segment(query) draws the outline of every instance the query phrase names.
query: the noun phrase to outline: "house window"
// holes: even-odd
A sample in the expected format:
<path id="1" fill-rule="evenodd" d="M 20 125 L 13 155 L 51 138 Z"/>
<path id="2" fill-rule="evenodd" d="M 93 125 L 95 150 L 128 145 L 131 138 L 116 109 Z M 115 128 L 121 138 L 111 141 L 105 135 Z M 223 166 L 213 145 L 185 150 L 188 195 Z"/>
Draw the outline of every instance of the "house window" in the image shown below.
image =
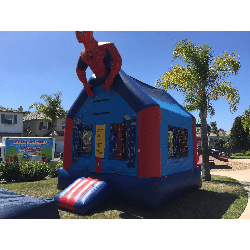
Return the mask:
<path id="1" fill-rule="evenodd" d="M 42 130 L 48 130 L 48 123 L 47 122 L 43 122 Z"/>
<path id="2" fill-rule="evenodd" d="M 1 114 L 1 123 L 4 124 L 12 125 L 13 124 L 17 124 L 17 115 L 9 115 Z"/>
<path id="3" fill-rule="evenodd" d="M 91 157 L 92 153 L 92 135 L 93 125 L 90 125 L 86 126 L 79 126 L 78 131 L 78 148 L 77 146 L 78 157 Z"/>
<path id="4" fill-rule="evenodd" d="M 120 123 L 118 124 L 111 124 L 110 129 L 109 149 L 109 159 L 119 159 L 119 160 L 123 159 L 127 159 L 127 134 L 126 123 Z"/>
<path id="5" fill-rule="evenodd" d="M 39 130 L 50 130 L 51 128 L 51 122 L 40 122 L 39 126 Z"/>
<path id="6" fill-rule="evenodd" d="M 5 124 L 13 124 L 13 115 L 5 115 Z"/>
<path id="7" fill-rule="evenodd" d="M 170 158 L 174 158 L 187 157 L 188 155 L 188 130 L 183 128 L 180 128 L 172 126 L 168 126 L 168 157 Z"/>
<path id="8" fill-rule="evenodd" d="M 65 127 L 65 122 L 62 122 L 62 129 L 66 128 Z"/>

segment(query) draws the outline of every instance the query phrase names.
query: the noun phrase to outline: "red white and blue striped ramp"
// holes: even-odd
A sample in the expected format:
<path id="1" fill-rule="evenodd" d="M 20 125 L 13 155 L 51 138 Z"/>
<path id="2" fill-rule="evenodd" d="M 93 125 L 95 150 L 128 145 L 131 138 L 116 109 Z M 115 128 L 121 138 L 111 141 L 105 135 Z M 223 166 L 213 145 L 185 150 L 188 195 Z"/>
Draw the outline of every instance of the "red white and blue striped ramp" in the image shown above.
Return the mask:
<path id="1" fill-rule="evenodd" d="M 107 189 L 108 191 L 106 182 L 98 179 L 96 179 L 81 177 L 75 181 L 64 190 L 58 194 L 54 198 L 60 207 L 74 211 L 80 214 L 85 215 L 103 203 L 106 199 L 108 194 Z"/>

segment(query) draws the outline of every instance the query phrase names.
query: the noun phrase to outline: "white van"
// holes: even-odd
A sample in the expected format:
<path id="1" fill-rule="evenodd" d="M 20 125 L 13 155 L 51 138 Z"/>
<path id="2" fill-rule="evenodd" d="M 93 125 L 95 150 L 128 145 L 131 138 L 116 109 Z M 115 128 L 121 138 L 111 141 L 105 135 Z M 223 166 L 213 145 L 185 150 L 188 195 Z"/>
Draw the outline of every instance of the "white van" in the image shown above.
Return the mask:
<path id="1" fill-rule="evenodd" d="M 4 158 L 5 146 L 2 144 L 0 144 L 0 163 L 3 162 L 4 162 Z"/>

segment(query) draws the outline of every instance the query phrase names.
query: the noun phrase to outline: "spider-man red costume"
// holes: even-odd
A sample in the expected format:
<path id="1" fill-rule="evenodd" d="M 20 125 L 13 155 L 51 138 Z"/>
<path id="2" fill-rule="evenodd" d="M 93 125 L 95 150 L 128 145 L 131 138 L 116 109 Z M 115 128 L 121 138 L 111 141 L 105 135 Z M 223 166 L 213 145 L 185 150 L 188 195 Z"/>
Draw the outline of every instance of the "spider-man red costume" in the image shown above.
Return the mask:
<path id="1" fill-rule="evenodd" d="M 113 84 L 114 79 L 121 69 L 122 61 L 121 57 L 118 51 L 113 43 L 99 43 L 94 39 L 93 35 L 93 31 L 76 31 L 76 36 L 79 43 L 83 43 L 85 48 L 86 49 L 81 52 L 76 69 L 77 74 L 79 79 L 83 84 L 86 91 L 89 97 L 95 96 L 94 95 L 91 89 L 92 85 L 87 82 L 86 74 L 86 70 L 89 65 L 90 68 L 98 79 L 102 79 L 104 82 L 103 87 L 109 91 L 110 86 Z"/>

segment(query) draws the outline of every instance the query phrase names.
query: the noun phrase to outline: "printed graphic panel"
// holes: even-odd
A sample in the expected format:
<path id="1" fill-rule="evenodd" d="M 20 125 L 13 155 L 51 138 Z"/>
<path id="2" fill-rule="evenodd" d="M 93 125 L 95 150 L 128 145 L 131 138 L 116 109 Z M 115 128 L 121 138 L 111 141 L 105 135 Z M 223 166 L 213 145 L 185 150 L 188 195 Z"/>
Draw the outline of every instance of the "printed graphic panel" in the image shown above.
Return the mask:
<path id="1" fill-rule="evenodd" d="M 43 161 L 47 161 L 52 160 L 53 139 L 47 139 L 49 138 L 43 139 L 39 138 L 39 139 L 32 138 L 32 139 L 25 138 L 21 139 L 17 139 L 13 138 L 14 139 L 10 139 L 6 140 L 6 160 L 10 162 L 13 161 L 27 160 L 31 160 L 31 156 L 34 155 L 42 155 L 42 159 Z"/>
<path id="2" fill-rule="evenodd" d="M 105 134 L 106 126 L 105 124 L 103 125 L 96 125 L 96 129 L 95 142 L 95 157 L 102 158 L 104 158 L 105 139 Z"/>

